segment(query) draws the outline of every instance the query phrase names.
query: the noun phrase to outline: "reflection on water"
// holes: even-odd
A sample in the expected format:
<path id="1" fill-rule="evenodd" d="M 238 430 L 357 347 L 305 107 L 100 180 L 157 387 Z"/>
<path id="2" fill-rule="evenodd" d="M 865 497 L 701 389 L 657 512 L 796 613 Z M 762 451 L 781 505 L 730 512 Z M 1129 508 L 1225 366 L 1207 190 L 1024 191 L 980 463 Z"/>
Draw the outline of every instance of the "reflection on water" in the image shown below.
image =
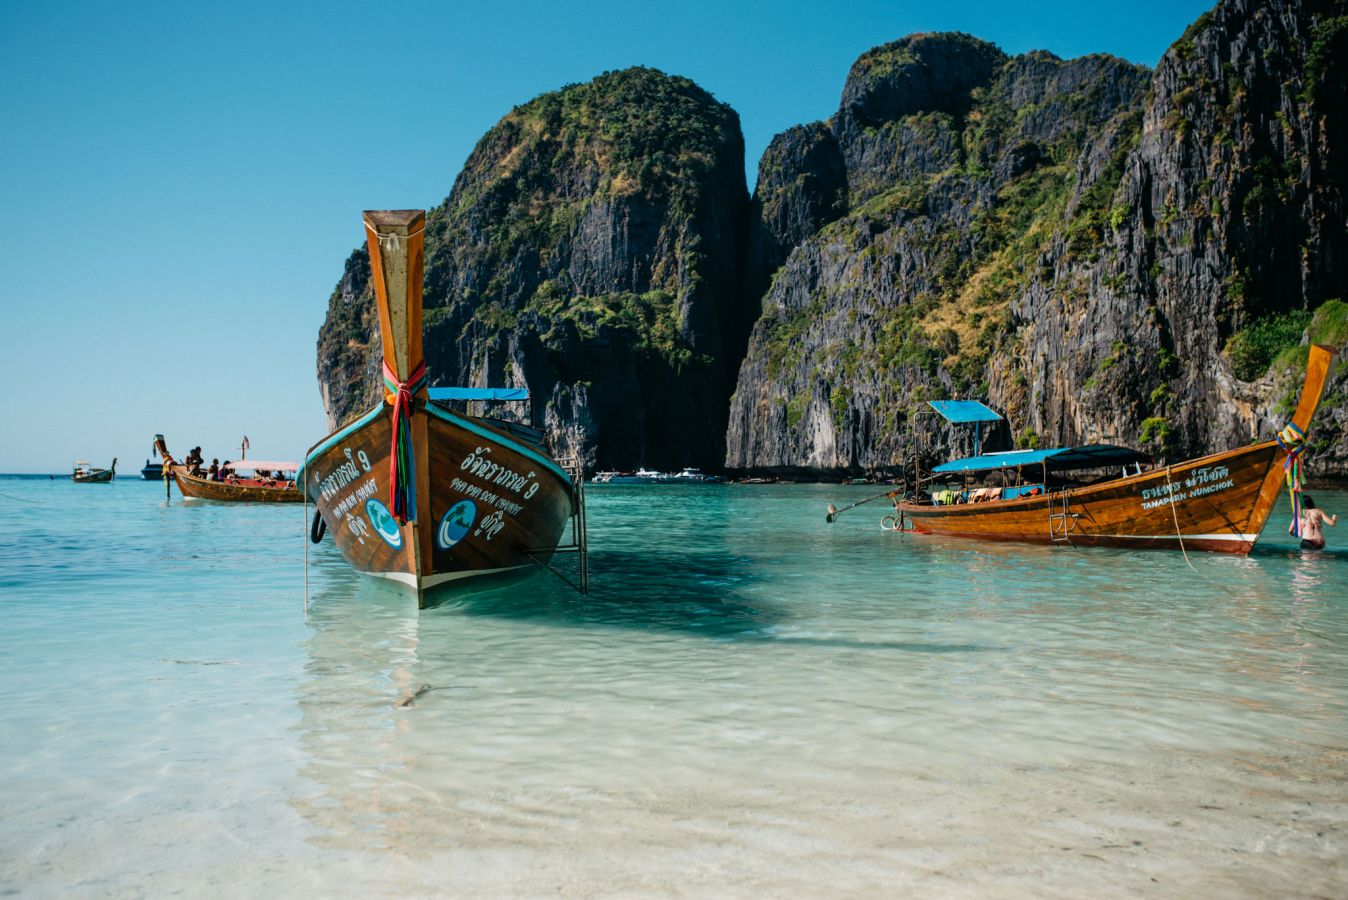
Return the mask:
<path id="1" fill-rule="evenodd" d="M 5 603 L 0 655 L 10 693 L 2 733 L 9 736 L 0 796 L 23 798 L 0 816 L 0 885 L 38 893 L 202 890 L 272 894 L 302 884 L 324 894 L 712 893 L 885 892 L 984 895 L 1243 894 L 1342 893 L 1348 813 L 1348 571 L 1338 553 L 1300 554 L 1270 525 L 1270 545 L 1247 558 L 1130 551 L 1002 545 L 885 534 L 864 507 L 827 526 L 823 506 L 867 489 L 719 487 L 603 488 L 592 491 L 593 593 L 581 598 L 547 575 L 418 610 L 398 587 L 352 574 L 328 543 L 311 550 L 309 615 L 302 616 L 304 523 L 280 510 L 187 507 L 127 491 L 74 507 L 71 493 L 49 492 L 58 510 L 36 526 L 69 543 L 63 559 L 33 558 L 0 539 L 0 580 L 20 588 Z"/>

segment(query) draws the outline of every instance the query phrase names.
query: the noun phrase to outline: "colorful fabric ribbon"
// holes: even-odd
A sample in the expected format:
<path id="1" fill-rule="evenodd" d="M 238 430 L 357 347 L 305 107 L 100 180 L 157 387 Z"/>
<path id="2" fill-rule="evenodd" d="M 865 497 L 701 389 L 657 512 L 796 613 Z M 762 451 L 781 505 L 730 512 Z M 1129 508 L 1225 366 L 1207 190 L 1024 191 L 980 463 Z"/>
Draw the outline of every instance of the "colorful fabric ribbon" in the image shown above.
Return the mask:
<path id="1" fill-rule="evenodd" d="M 415 519 L 416 502 L 415 485 L 415 460 L 410 425 L 413 410 L 412 397 L 424 388 L 427 380 L 426 366 L 423 360 L 404 383 L 397 381 L 396 375 L 385 362 L 383 368 L 384 382 L 387 398 L 392 405 L 390 464 L 389 476 L 390 484 L 389 506 L 399 524 L 405 524 L 410 519 Z"/>
<path id="2" fill-rule="evenodd" d="M 1292 534 L 1300 538 L 1301 500 L 1302 488 L 1301 484 L 1299 458 L 1305 447 L 1306 433 L 1293 423 L 1289 423 L 1277 436 L 1277 442 L 1287 455 L 1284 464 L 1285 477 L 1291 501 L 1293 518 L 1292 525 Z"/>

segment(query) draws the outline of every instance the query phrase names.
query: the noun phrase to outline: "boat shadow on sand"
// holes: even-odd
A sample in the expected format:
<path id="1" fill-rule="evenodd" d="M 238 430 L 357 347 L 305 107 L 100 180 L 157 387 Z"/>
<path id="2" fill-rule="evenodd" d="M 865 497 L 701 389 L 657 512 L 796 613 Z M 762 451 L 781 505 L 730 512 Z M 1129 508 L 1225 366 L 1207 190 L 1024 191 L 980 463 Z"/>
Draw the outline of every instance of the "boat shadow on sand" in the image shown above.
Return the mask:
<path id="1" fill-rule="evenodd" d="M 797 618 L 790 600 L 748 596 L 763 579 L 754 573 L 751 559 L 719 553 L 692 553 L 685 551 L 664 554 L 613 551 L 591 552 L 591 591 L 583 596 L 547 573 L 489 589 L 441 597 L 423 615 L 458 615 L 538 622 L 560 627 L 674 632 L 734 643 L 792 644 L 825 647 L 929 653 L 960 653 L 999 649 L 985 645 L 908 641 L 864 640 L 815 634 L 793 635 L 788 631 Z"/>

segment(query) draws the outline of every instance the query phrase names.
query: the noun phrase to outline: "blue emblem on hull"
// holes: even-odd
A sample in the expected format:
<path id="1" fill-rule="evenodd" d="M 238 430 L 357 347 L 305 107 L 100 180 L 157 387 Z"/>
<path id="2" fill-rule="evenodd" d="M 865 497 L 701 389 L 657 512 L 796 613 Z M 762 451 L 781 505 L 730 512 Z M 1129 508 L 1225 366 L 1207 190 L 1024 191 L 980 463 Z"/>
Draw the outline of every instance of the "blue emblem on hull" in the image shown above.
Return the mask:
<path id="1" fill-rule="evenodd" d="M 370 498 L 365 505 L 366 514 L 377 534 L 393 549 L 400 549 L 402 545 L 402 537 L 398 524 L 386 506 L 378 500 Z"/>
<path id="2" fill-rule="evenodd" d="M 464 499 L 460 501 L 449 509 L 441 521 L 437 533 L 436 540 L 439 547 L 448 550 L 457 544 L 467 533 L 474 523 L 476 516 L 476 508 L 473 501 Z"/>

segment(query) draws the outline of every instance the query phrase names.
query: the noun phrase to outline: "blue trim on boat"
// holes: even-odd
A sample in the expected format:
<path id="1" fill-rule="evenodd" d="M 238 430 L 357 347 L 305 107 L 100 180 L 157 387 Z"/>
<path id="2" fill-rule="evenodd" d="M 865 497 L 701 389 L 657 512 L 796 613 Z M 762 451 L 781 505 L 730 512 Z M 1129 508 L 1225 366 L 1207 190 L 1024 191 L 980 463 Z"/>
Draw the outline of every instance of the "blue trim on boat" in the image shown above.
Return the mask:
<path id="1" fill-rule="evenodd" d="M 381 404 L 350 424 L 328 436 L 306 454 L 304 462 L 296 474 L 296 480 L 307 497 L 304 478 L 308 466 L 315 457 L 325 452 L 357 430 L 373 422 L 379 415 L 385 411 L 386 404 Z"/>
<path id="2" fill-rule="evenodd" d="M 424 409 L 429 413 L 495 443 L 506 446 L 543 466 L 562 479 L 564 483 L 571 485 L 570 478 L 555 462 L 502 434 L 485 429 L 431 404 L 427 404 Z M 303 465 L 297 473 L 296 479 L 307 496 L 307 487 L 304 478 L 308 466 L 316 456 L 323 454 L 357 430 L 369 424 L 386 411 L 386 404 L 381 404 L 357 420 L 329 436 L 306 455 Z"/>
<path id="3" fill-rule="evenodd" d="M 1116 445 L 1097 444 L 1072 447 L 1008 451 L 952 460 L 934 467 L 932 473 L 939 474 L 1014 468 L 1020 466 L 1047 463 L 1050 469 L 1068 469 L 1103 468 L 1145 461 L 1149 461 L 1149 457 L 1137 451 Z"/>
<path id="4" fill-rule="evenodd" d="M 427 411 L 440 418 L 486 439 L 505 446 L 533 460 L 548 469 L 562 479 L 564 483 L 571 485 L 569 477 L 555 462 L 498 432 L 490 431 L 440 408 L 427 404 Z"/>
<path id="5" fill-rule="evenodd" d="M 428 399 L 435 401 L 499 401 L 503 402 L 526 401 L 530 398 L 527 388 L 482 388 L 460 387 L 432 387 L 427 390 Z"/>

